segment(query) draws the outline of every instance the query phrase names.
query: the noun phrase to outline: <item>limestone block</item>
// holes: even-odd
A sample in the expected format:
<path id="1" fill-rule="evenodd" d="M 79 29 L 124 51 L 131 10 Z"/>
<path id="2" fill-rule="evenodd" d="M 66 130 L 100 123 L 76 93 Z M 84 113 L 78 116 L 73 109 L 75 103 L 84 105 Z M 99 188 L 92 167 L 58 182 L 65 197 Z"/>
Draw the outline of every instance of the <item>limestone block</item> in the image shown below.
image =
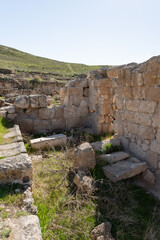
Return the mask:
<path id="1" fill-rule="evenodd" d="M 152 172 L 148 169 L 142 174 L 143 179 L 149 183 L 151 184 L 155 184 L 156 179 L 154 173 Z"/>
<path id="2" fill-rule="evenodd" d="M 33 108 L 38 108 L 39 106 L 39 96 L 37 95 L 30 95 L 29 97 L 30 107 Z"/>
<path id="3" fill-rule="evenodd" d="M 148 145 L 144 143 L 142 143 L 142 149 L 145 153 L 149 148 L 149 145 Z"/>
<path id="4" fill-rule="evenodd" d="M 61 88 L 60 89 L 60 95 L 63 99 L 64 97 L 67 93 L 67 88 L 65 87 Z"/>
<path id="5" fill-rule="evenodd" d="M 34 121 L 34 132 L 38 133 L 42 133 L 51 132 L 52 130 L 52 122 L 51 118 L 50 120 L 45 120 L 37 119 L 35 120 Z"/>
<path id="6" fill-rule="evenodd" d="M 15 99 L 14 106 L 15 104 L 16 108 L 18 108 L 25 109 L 29 107 L 29 97 L 25 95 L 19 95 L 21 96 L 17 96 Z"/>
<path id="7" fill-rule="evenodd" d="M 124 87 L 123 89 L 123 93 L 124 97 L 126 97 L 132 99 L 133 97 L 132 88 L 130 87 Z"/>
<path id="8" fill-rule="evenodd" d="M 65 119 L 70 118 L 76 118 L 77 116 L 76 112 L 77 108 L 76 107 L 68 108 L 70 107 L 66 108 L 68 107 L 64 107 L 64 118 L 67 118 Z"/>
<path id="9" fill-rule="evenodd" d="M 123 96 L 123 88 L 122 87 L 118 87 L 116 88 L 115 89 L 115 97 L 122 98 Z"/>
<path id="10" fill-rule="evenodd" d="M 124 116 L 125 120 L 129 121 L 133 121 L 134 116 L 136 113 L 131 111 L 127 111 L 127 109 L 124 113 Z"/>
<path id="11" fill-rule="evenodd" d="M 139 111 L 139 100 L 127 100 L 126 103 L 126 109 L 130 111 L 137 112 Z"/>
<path id="12" fill-rule="evenodd" d="M 104 116 L 105 118 L 105 123 L 112 123 L 113 121 L 113 116 L 109 115 Z"/>
<path id="13" fill-rule="evenodd" d="M 8 128 L 8 133 L 7 133 L 2 137 L 5 139 L 10 138 L 11 142 L 13 143 L 14 142 L 18 142 L 23 141 L 21 133 L 18 125 L 14 125 L 14 127 L 9 129 Z"/>
<path id="14" fill-rule="evenodd" d="M 34 128 L 34 123 L 33 119 L 25 118 L 18 118 L 17 117 L 16 122 L 20 127 L 20 129 L 21 129 L 25 132 L 32 132 Z"/>
<path id="15" fill-rule="evenodd" d="M 95 82 L 95 86 L 98 87 L 112 87 L 112 81 L 108 78 L 98 78 L 100 79 L 96 79 Z"/>
<path id="16" fill-rule="evenodd" d="M 46 95 L 39 95 L 38 99 L 39 97 L 39 107 L 43 108 L 44 106 L 44 108 L 47 107 L 47 99 Z"/>
<path id="17" fill-rule="evenodd" d="M 94 228 L 91 233 L 91 239 L 94 240 L 114 240 L 114 239 L 111 234 L 111 228 L 112 226 L 110 222 L 104 222 Z"/>
<path id="18" fill-rule="evenodd" d="M 39 118 L 43 120 L 52 119 L 54 118 L 56 113 L 55 108 L 48 108 L 50 107 L 46 108 L 39 109 Z"/>
<path id="19" fill-rule="evenodd" d="M 143 87 L 132 87 L 133 98 L 136 99 L 145 99 L 145 88 Z"/>
<path id="20" fill-rule="evenodd" d="M 128 122 L 127 125 L 127 131 L 133 134 L 137 134 L 138 129 L 138 125 L 130 122 Z"/>
<path id="21" fill-rule="evenodd" d="M 70 95 L 76 95 L 78 97 L 82 97 L 83 95 L 83 88 L 81 87 L 68 87 L 67 90 L 67 94 Z"/>
<path id="22" fill-rule="evenodd" d="M 98 87 L 98 95 L 109 95 L 110 93 L 110 88 L 109 88 L 102 86 L 100 87 Z"/>
<path id="23" fill-rule="evenodd" d="M 160 142 L 160 129 L 157 130 L 156 139 L 159 144 Z"/>
<path id="24" fill-rule="evenodd" d="M 31 161 L 27 154 L 18 154 L 20 155 L 12 156 L 1 159 L 0 164 L 0 183 L 12 183 L 17 182 L 21 184 L 31 184 L 32 178 L 32 172 Z"/>
<path id="25" fill-rule="evenodd" d="M 81 170 L 85 170 L 87 171 L 93 168 L 94 168 L 94 167 L 96 163 L 95 157 L 95 153 L 91 145 L 87 142 L 84 143 L 80 145 L 76 148 L 75 152 L 74 167 L 79 169 Z"/>
<path id="26" fill-rule="evenodd" d="M 147 126 L 151 126 L 152 123 L 150 115 L 146 113 L 135 113 L 133 119 L 132 117 L 132 121 L 134 118 L 134 122 L 138 124 L 141 124 Z"/>
<path id="27" fill-rule="evenodd" d="M 115 138 L 117 139 L 112 139 L 100 141 L 94 142 L 90 144 L 93 148 L 94 149 L 98 151 L 102 151 L 105 145 L 108 144 L 113 144 L 111 145 L 120 147 L 121 146 L 121 142 L 120 138 Z"/>
<path id="28" fill-rule="evenodd" d="M 155 140 L 154 139 L 151 143 L 151 151 L 155 152 L 156 153 L 160 154 L 160 147 L 159 143 Z"/>
<path id="29" fill-rule="evenodd" d="M 129 158 L 130 155 L 128 153 L 119 151 L 117 152 L 116 152 L 109 154 L 103 154 L 99 156 L 100 159 L 111 164 L 124 160 L 128 158 Z"/>
<path id="30" fill-rule="evenodd" d="M 84 107 L 84 108 L 77 110 L 77 116 L 82 117 L 82 118 L 87 117 L 89 112 L 88 107 Z M 79 112 L 79 116 L 78 114 Z"/>
<path id="31" fill-rule="evenodd" d="M 143 172 L 147 169 L 147 165 L 145 162 L 141 162 L 139 159 L 131 157 L 131 158 L 128 159 L 124 161 L 120 162 L 118 162 L 112 165 L 108 165 L 104 167 L 103 168 L 104 173 L 106 177 L 110 179 L 111 181 L 115 182 L 121 180 L 130 178 L 139 174 Z"/>
<path id="32" fill-rule="evenodd" d="M 86 100 L 82 99 L 80 102 L 80 108 L 88 107 L 89 105 L 88 100 Z"/>
<path id="33" fill-rule="evenodd" d="M 66 122 L 64 118 L 62 119 L 53 119 L 52 121 L 52 125 L 53 129 L 56 129 L 54 130 L 58 129 L 61 130 L 59 129 L 64 130 L 66 126 Z"/>
<path id="34" fill-rule="evenodd" d="M 119 120 L 115 120 L 113 124 L 114 131 L 117 133 L 122 134 L 124 131 L 124 126 L 123 122 Z"/>
<path id="35" fill-rule="evenodd" d="M 77 118 L 72 117 L 74 118 L 70 117 L 72 118 L 67 118 L 66 121 L 66 128 L 69 129 L 81 126 L 81 118 L 79 118 L 75 117 Z"/>
<path id="36" fill-rule="evenodd" d="M 107 100 L 103 98 L 102 98 L 100 103 L 99 112 L 100 114 L 105 115 L 106 115 L 113 112 L 113 109 L 111 104 L 109 104 Z"/>
<path id="37" fill-rule="evenodd" d="M 137 131 L 138 136 L 142 139 L 154 139 L 155 135 L 155 132 L 153 127 L 150 127 L 141 125 L 141 126 L 138 127 L 138 133 Z"/>
<path id="38" fill-rule="evenodd" d="M 136 82 L 138 86 L 143 86 L 144 81 L 143 77 L 143 73 L 137 73 L 137 75 Z"/>
<path id="39" fill-rule="evenodd" d="M 116 99 L 116 107 L 119 109 L 123 109 L 124 105 L 124 103 L 123 99 L 117 98 Z"/>
<path id="40" fill-rule="evenodd" d="M 0 157 L 7 157 L 17 155 L 21 153 L 26 153 L 26 149 L 23 142 L 15 142 L 8 144 L 0 145 Z"/>
<path id="41" fill-rule="evenodd" d="M 35 119 L 39 118 L 39 109 L 37 108 L 33 109 L 35 108 L 31 109 L 33 108 L 28 108 L 25 113 L 26 114 L 28 118 Z"/>
<path id="42" fill-rule="evenodd" d="M 160 124 L 160 113 L 158 113 L 154 114 L 154 116 L 152 118 L 152 123 L 153 127 L 155 127 L 159 128 Z"/>
<path id="43" fill-rule="evenodd" d="M 160 88 L 153 87 L 149 88 L 146 92 L 146 98 L 151 101 L 160 101 Z"/>
<path id="44" fill-rule="evenodd" d="M 27 216 L 22 216 L 18 218 L 11 218 L 7 219 L 3 222 L 4 226 L 4 228 L 9 229 L 7 228 L 11 229 L 10 237 L 9 238 L 13 240 L 42 240 L 41 230 L 38 217 L 35 215 L 31 215 Z"/>
<path id="45" fill-rule="evenodd" d="M 152 168 L 157 169 L 158 167 L 159 157 L 158 153 L 156 153 L 150 150 L 149 149 L 146 153 L 145 158 L 147 162 Z"/>
<path id="46" fill-rule="evenodd" d="M 90 192 L 94 191 L 94 184 L 95 186 L 93 179 L 91 177 L 86 175 L 85 171 L 81 170 L 82 171 L 78 171 L 78 172 L 75 176 L 73 180 L 73 182 L 77 185 L 78 189 L 80 189 L 82 191 Z"/>
<path id="47" fill-rule="evenodd" d="M 42 149 L 48 147 L 65 146 L 67 141 L 67 139 L 66 135 L 62 134 L 56 134 L 58 135 L 53 135 L 45 137 L 38 138 L 30 140 L 30 141 L 32 148 L 37 149 Z"/>
<path id="48" fill-rule="evenodd" d="M 55 107 L 55 118 L 58 119 L 63 119 L 64 117 L 64 106 L 57 106 L 59 107 Z"/>
<path id="49" fill-rule="evenodd" d="M 156 108 L 156 104 L 157 106 L 156 102 L 145 101 L 141 100 L 140 102 L 139 111 L 143 113 L 154 113 Z"/>
<path id="50" fill-rule="evenodd" d="M 134 143 L 135 142 L 130 142 L 129 147 L 129 151 L 134 155 L 137 157 L 138 157 L 143 160 L 145 159 L 145 152 L 143 151 L 141 147 L 140 148 L 136 142 Z"/>

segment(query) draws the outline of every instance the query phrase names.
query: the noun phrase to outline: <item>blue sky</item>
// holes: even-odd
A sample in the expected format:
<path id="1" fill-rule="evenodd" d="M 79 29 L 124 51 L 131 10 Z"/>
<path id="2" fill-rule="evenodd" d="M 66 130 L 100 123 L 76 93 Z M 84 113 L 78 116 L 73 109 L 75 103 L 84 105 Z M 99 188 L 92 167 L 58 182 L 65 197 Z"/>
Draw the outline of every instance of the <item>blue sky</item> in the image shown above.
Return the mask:
<path id="1" fill-rule="evenodd" d="M 112 64 L 123 64 L 131 62 L 142 62 L 156 55 L 160 55 L 160 0 L 68 0 L 0 0 L 0 44 L 8 46 L 40 56 L 62 61 L 89 64 L 89 65 Z"/>

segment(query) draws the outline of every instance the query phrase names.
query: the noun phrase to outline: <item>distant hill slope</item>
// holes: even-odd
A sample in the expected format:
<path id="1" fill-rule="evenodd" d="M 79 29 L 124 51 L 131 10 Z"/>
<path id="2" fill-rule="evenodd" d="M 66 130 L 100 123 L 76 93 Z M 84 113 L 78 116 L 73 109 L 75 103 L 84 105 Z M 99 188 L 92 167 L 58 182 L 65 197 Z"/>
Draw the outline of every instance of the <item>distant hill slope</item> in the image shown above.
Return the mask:
<path id="1" fill-rule="evenodd" d="M 30 71 L 28 72 L 34 71 L 39 72 L 50 73 L 66 75 L 81 74 L 85 74 L 89 72 L 90 71 L 95 70 L 102 67 L 108 67 L 106 66 L 87 66 L 89 65 L 70 63 L 62 62 L 41 57 L 36 56 L 8 47 L 1 45 L 0 46 L 0 68 L 4 68 L 15 69 L 22 71 Z"/>

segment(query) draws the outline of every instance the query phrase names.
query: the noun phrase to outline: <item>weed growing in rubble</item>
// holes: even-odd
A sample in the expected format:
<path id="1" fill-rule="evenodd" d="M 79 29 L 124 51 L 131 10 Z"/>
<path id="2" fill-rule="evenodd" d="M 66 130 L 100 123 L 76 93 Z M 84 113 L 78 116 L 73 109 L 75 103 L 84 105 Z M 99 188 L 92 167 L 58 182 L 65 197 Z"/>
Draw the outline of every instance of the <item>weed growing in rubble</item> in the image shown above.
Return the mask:
<path id="1" fill-rule="evenodd" d="M 63 150 L 59 151 L 49 151 L 43 154 L 45 157 L 37 161 L 33 161 L 33 165 L 34 183 L 33 190 L 35 202 L 38 208 L 38 214 L 44 240 L 66 240 L 70 239 L 79 240 L 87 240 L 91 239 L 90 234 L 92 229 L 97 225 L 105 221 L 110 221 L 112 224 L 112 234 L 116 240 L 156 240 L 160 239 L 160 204 L 142 189 L 132 185 L 129 181 L 113 183 L 106 179 L 103 173 L 101 162 L 99 162 L 97 154 L 97 162 L 96 166 L 91 173 L 93 178 L 96 182 L 97 187 L 94 193 L 80 192 L 74 184 L 73 179 L 75 174 L 72 167 L 72 159 L 70 150 Z"/>

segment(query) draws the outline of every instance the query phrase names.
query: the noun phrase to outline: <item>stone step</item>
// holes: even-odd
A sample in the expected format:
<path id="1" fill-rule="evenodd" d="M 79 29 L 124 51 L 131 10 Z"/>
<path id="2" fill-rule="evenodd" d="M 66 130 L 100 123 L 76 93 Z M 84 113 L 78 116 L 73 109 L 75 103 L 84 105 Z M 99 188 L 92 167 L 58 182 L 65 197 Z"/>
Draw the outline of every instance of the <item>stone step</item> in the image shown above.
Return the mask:
<path id="1" fill-rule="evenodd" d="M 10 138 L 11 142 L 18 142 L 23 141 L 22 137 L 21 132 L 18 125 L 16 125 L 12 128 L 8 129 L 9 132 L 4 135 L 3 138 L 5 139 Z"/>
<path id="2" fill-rule="evenodd" d="M 100 159 L 108 163 L 112 164 L 117 162 L 120 161 L 124 160 L 130 157 L 130 155 L 128 153 L 120 151 L 117 151 L 119 152 L 115 152 L 110 154 L 103 154 L 99 156 Z"/>
<path id="3" fill-rule="evenodd" d="M 1 159 L 0 160 L 0 183 L 10 183 L 17 182 L 21 184 L 30 184 L 32 179 L 32 167 L 31 160 L 28 155 L 29 154 L 19 154 L 19 155 L 8 157 Z"/>
<path id="4" fill-rule="evenodd" d="M 111 165 L 106 165 L 108 166 L 103 167 L 103 169 L 105 176 L 111 180 L 111 181 L 115 182 L 121 180 L 130 178 L 135 176 L 143 172 L 147 169 L 147 165 L 145 162 L 141 162 L 139 159 L 132 157 L 131 157 L 126 160 L 115 163 Z"/>
<path id="5" fill-rule="evenodd" d="M 121 146 L 121 142 L 119 138 L 115 139 L 111 139 L 100 141 L 95 142 L 91 143 L 90 143 L 93 148 L 94 149 L 98 151 L 102 151 L 103 149 L 106 144 L 113 144 L 111 145 L 120 147 Z"/>
<path id="6" fill-rule="evenodd" d="M 21 153 L 26 153 L 26 149 L 23 142 L 15 142 L 15 143 L 0 145 L 0 155 L 1 159 L 3 157 L 7 157 L 17 155 Z"/>
<path id="7" fill-rule="evenodd" d="M 67 142 L 67 138 L 66 135 L 62 134 L 57 134 L 55 135 L 44 137 L 39 138 L 31 140 L 30 141 L 32 148 L 37 149 L 41 149 L 47 147 L 65 146 Z"/>

